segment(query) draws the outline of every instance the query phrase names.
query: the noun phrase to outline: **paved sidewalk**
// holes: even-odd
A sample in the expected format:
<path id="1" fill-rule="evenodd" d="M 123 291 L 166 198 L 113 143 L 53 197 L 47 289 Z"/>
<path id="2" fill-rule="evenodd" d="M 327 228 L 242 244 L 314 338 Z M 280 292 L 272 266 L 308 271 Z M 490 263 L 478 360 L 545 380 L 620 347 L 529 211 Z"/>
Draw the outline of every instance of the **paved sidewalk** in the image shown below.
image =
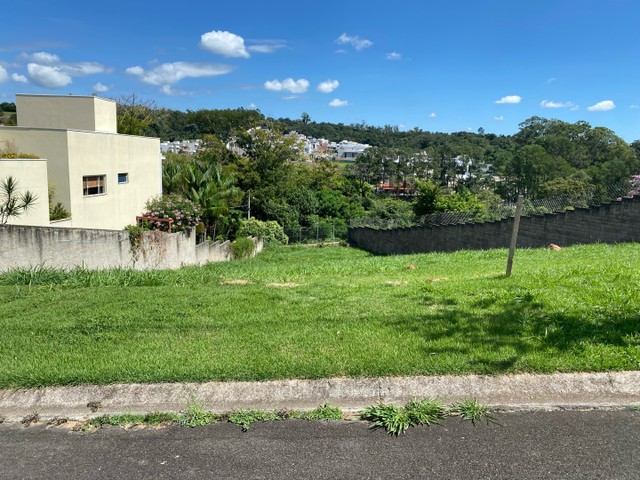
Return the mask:
<path id="1" fill-rule="evenodd" d="M 282 380 L 258 382 L 226 382 L 90 385 L 25 389 L 0 390 L 0 415 L 8 422 L 18 421 L 25 416 L 37 412 L 43 420 L 56 416 L 79 419 L 106 414 L 183 410 L 191 399 L 196 398 L 209 410 L 220 413 L 242 408 L 310 410 L 325 402 L 340 407 L 346 411 L 356 411 L 379 402 L 402 404 L 413 398 L 433 397 L 449 403 L 472 397 L 492 407 L 510 410 L 572 408 L 599 408 L 622 407 L 640 404 L 640 371 L 603 373 L 579 373 L 540 375 L 524 374 L 501 376 L 432 376 L 365 378 L 338 378 L 314 380 Z M 99 406 L 95 413 L 88 405 Z"/>

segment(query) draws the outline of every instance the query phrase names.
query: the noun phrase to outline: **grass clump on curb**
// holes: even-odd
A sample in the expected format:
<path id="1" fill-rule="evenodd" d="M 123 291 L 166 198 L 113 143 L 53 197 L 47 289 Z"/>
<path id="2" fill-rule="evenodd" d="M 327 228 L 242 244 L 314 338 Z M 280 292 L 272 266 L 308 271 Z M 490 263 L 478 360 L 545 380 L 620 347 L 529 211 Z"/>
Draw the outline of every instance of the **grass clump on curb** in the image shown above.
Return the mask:
<path id="1" fill-rule="evenodd" d="M 414 399 L 402 407 L 385 404 L 369 407 L 363 411 L 360 418 L 372 422 L 371 428 L 384 428 L 388 433 L 396 436 L 406 431 L 411 426 L 438 424 L 446 415 L 446 410 L 440 401 L 433 399 L 426 399 L 419 401 Z"/>
<path id="2" fill-rule="evenodd" d="M 343 414 L 340 408 L 325 404 L 319 406 L 315 409 L 308 412 L 286 411 L 277 412 L 254 409 L 240 409 L 224 415 L 218 415 L 205 409 L 202 403 L 198 399 L 192 398 L 182 413 L 162 412 L 155 412 L 144 414 L 127 413 L 123 414 L 98 416 L 84 422 L 78 429 L 84 431 L 98 429 L 104 426 L 117 426 L 127 428 L 139 426 L 180 425 L 187 427 L 199 427 L 213 424 L 219 421 L 225 421 L 240 426 L 243 431 L 247 432 L 253 423 L 294 419 L 302 419 L 311 421 L 332 420 L 339 420 L 343 418 Z M 34 417 L 35 413 L 22 421 L 25 426 L 37 422 L 39 417 Z M 57 422 L 56 426 L 64 422 Z"/>
<path id="3" fill-rule="evenodd" d="M 370 428 L 383 428 L 390 434 L 396 436 L 405 432 L 410 427 L 425 425 L 440 424 L 440 421 L 448 416 L 459 416 L 464 420 L 470 420 L 475 427 L 476 422 L 484 421 L 498 424 L 487 406 L 480 404 L 474 399 L 468 399 L 447 407 L 442 404 L 439 400 L 428 398 L 419 401 L 414 399 L 401 407 L 388 404 L 381 404 L 369 407 L 362 412 L 360 418 L 371 422 Z"/>
<path id="4" fill-rule="evenodd" d="M 308 412 L 303 413 L 299 418 L 311 421 L 323 420 L 327 421 L 334 420 L 340 420 L 343 418 L 343 414 L 342 410 L 338 407 L 332 406 L 326 403 Z"/>
<path id="5" fill-rule="evenodd" d="M 216 415 L 212 412 L 205 410 L 203 405 L 197 398 L 192 398 L 189 402 L 183 416 L 180 420 L 181 424 L 188 427 L 195 427 L 204 426 L 216 423 L 217 419 Z"/>
<path id="6" fill-rule="evenodd" d="M 157 426 L 163 424 L 176 424 L 181 422 L 184 417 L 179 414 L 168 412 L 153 412 L 145 414 L 138 414 L 128 413 L 116 415 L 104 415 L 90 419 L 83 425 L 83 430 L 90 430 L 100 428 L 104 426 L 118 426 L 128 428 L 138 426 Z"/>
<path id="7" fill-rule="evenodd" d="M 251 425 L 252 424 L 257 422 L 274 421 L 283 419 L 275 412 L 271 412 L 260 410 L 250 410 L 239 410 L 232 413 L 228 416 L 228 421 L 241 427 L 242 431 L 248 431 Z"/>
<path id="8" fill-rule="evenodd" d="M 485 421 L 487 424 L 492 423 L 497 423 L 491 414 L 489 408 L 485 405 L 480 404 L 474 399 L 465 399 L 464 401 L 451 405 L 448 410 L 450 415 L 459 416 L 464 420 L 470 420 L 475 426 L 475 423 Z"/>

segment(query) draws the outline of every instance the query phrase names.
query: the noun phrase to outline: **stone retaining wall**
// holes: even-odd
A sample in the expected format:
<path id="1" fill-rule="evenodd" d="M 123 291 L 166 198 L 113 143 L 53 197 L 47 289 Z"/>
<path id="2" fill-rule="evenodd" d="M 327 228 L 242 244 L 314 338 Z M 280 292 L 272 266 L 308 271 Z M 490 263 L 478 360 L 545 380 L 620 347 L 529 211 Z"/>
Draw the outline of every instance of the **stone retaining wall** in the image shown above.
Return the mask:
<path id="1" fill-rule="evenodd" d="M 196 245 L 196 232 L 189 231 L 174 233 L 151 231 L 144 232 L 137 247 L 132 248 L 128 232 L 109 230 L 1 225 L 0 230 L 0 272 L 20 267 L 29 268 L 40 266 L 68 269 L 82 267 L 90 269 L 129 268 L 140 270 L 153 269 L 175 269 L 187 265 L 201 265 L 206 263 L 229 260 L 233 257 L 230 247 L 230 242 L 206 242 Z M 263 244 L 261 239 L 253 239 L 256 244 L 256 253 L 262 251 Z"/>

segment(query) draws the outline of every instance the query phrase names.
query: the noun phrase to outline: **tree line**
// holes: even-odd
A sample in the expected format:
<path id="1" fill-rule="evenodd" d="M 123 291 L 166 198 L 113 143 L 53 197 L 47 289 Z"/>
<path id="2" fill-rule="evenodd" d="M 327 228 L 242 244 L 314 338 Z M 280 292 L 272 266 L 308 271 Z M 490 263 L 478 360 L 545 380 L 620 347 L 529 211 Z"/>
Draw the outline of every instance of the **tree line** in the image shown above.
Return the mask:
<path id="1" fill-rule="evenodd" d="M 587 193 L 602 186 L 626 184 L 631 191 L 631 177 L 640 171 L 640 140 L 629 144 L 605 127 L 594 127 L 583 121 L 572 123 L 534 116 L 522 122 L 517 133 L 510 136 L 479 132 L 437 133 L 417 129 L 402 131 L 393 126 L 375 127 L 363 123 L 348 125 L 314 121 L 304 112 L 299 119 L 267 118 L 260 111 L 251 109 L 208 109 L 180 111 L 161 108 L 141 102 L 134 96 L 118 100 L 118 132 L 159 137 L 165 140 L 202 139 L 201 150 L 194 156 L 168 153 L 163 163 L 163 190 L 165 194 L 184 197 L 199 207 L 202 223 L 200 230 L 212 238 L 234 238 L 249 215 L 256 220 L 275 221 L 287 231 L 329 222 L 343 235 L 352 219 L 367 217 L 395 220 L 399 225 L 410 225 L 421 215 L 441 211 L 479 211 L 513 200 L 522 193 L 530 200 Z M 372 145 L 351 164 L 345 165 L 328 160 L 307 158 L 295 138 L 283 136 L 291 130 L 312 137 L 338 142 L 344 139 Z"/>

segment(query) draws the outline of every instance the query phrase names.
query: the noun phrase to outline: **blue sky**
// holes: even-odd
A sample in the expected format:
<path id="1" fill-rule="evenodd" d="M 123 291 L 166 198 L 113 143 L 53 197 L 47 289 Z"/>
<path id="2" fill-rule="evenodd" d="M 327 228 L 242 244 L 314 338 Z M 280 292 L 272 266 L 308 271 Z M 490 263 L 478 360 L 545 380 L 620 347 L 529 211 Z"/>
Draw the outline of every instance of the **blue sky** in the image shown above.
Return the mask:
<path id="1" fill-rule="evenodd" d="M 523 0 L 375 1 L 273 2 L 255 1 L 223 2 L 194 0 L 180 3 L 114 0 L 97 5 L 77 1 L 3 0 L 0 36 L 0 101 L 14 101 L 16 93 L 99 95 L 110 99 L 134 94 L 161 107 L 185 110 L 220 108 L 259 108 L 266 116 L 299 118 L 304 111 L 317 121 L 387 125 L 443 132 L 484 130 L 488 133 L 514 134 L 520 122 L 534 115 L 572 122 L 584 120 L 595 126 L 607 126 L 629 142 L 640 138 L 640 0 Z"/>

